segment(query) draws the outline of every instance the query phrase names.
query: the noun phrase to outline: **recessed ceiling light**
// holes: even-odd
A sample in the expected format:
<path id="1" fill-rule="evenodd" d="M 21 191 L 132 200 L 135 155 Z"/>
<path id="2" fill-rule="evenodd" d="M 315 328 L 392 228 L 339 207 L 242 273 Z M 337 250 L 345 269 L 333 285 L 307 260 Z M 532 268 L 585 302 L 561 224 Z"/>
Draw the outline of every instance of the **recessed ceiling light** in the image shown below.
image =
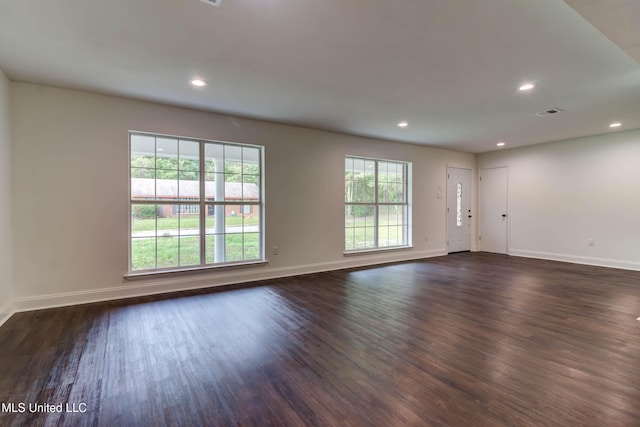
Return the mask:
<path id="1" fill-rule="evenodd" d="M 408 122 L 404 121 L 402 121 L 397 124 L 398 127 L 402 127 L 403 128 L 408 126 Z"/>
<path id="2" fill-rule="evenodd" d="M 535 84 L 533 83 L 523 83 L 519 88 L 520 91 L 528 91 L 534 88 L 535 86 Z"/>
<path id="3" fill-rule="evenodd" d="M 498 142 L 496 145 L 500 147 L 505 146 L 505 142 Z"/>
<path id="4" fill-rule="evenodd" d="M 621 122 L 614 122 L 609 125 L 610 128 L 616 128 L 621 126 Z"/>
<path id="5" fill-rule="evenodd" d="M 157 151 L 164 151 L 164 149 L 162 148 L 157 148 Z"/>
<path id="6" fill-rule="evenodd" d="M 200 79 L 194 79 L 190 81 L 193 86 L 199 87 L 203 87 L 206 86 L 207 83 L 204 81 Z"/>

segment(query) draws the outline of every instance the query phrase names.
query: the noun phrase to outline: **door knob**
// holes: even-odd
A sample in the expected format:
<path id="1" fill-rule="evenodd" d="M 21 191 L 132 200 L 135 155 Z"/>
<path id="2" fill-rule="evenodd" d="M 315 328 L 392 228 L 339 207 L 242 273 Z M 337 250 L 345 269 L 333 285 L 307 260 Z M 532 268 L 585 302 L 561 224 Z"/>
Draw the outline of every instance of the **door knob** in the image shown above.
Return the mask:
<path id="1" fill-rule="evenodd" d="M 507 215 L 505 214 L 500 215 L 504 218 L 506 218 Z"/>

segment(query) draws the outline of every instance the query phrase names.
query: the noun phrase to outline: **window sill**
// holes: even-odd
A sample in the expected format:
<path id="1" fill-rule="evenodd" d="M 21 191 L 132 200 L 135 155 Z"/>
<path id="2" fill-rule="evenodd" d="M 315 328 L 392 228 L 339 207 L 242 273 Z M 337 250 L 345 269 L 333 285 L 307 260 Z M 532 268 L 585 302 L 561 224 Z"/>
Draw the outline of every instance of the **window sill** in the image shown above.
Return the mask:
<path id="1" fill-rule="evenodd" d="M 262 266 L 268 264 L 267 260 L 256 261 L 237 263 L 228 263 L 215 265 L 199 266 L 187 268 L 175 269 L 170 269 L 147 271 L 125 273 L 124 278 L 126 280 L 133 280 L 142 279 L 150 277 L 166 276 L 170 276 L 188 274 L 193 274 L 208 271 L 223 269 L 249 267 Z"/>
<path id="2" fill-rule="evenodd" d="M 361 250 L 347 251 L 343 252 L 343 256 L 353 256 L 373 254 L 379 253 L 390 252 L 400 251 L 404 250 L 413 249 L 413 246 L 402 246 L 385 248 L 365 249 Z"/>

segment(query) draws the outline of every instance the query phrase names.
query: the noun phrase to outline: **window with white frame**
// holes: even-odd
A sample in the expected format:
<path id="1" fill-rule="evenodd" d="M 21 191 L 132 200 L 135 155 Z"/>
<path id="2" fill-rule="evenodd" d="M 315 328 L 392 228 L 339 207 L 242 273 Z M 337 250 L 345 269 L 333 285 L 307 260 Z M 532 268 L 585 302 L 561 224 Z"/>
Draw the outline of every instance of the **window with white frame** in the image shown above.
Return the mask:
<path id="1" fill-rule="evenodd" d="M 130 246 L 129 271 L 133 273 L 158 270 L 176 270 L 201 266 L 259 261 L 264 259 L 263 240 L 263 198 L 262 175 L 263 147 L 258 146 L 130 132 Z"/>
<path id="2" fill-rule="evenodd" d="M 346 156 L 345 161 L 345 251 L 369 250 L 382 248 L 405 247 L 410 245 L 409 224 L 410 219 L 409 190 L 409 176 L 410 164 L 405 162 L 362 158 Z"/>

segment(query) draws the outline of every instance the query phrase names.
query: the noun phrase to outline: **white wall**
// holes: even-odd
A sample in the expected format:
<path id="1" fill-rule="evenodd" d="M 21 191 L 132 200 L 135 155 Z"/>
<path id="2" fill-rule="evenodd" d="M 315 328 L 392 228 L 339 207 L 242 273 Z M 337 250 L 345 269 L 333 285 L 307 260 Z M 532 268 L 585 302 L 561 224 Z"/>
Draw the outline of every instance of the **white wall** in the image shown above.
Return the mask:
<path id="1" fill-rule="evenodd" d="M 477 157 L 477 169 L 507 165 L 509 178 L 509 254 L 516 255 L 640 270 L 640 129 L 569 140 L 483 154 Z M 588 239 L 594 239 L 594 246 L 587 246 Z"/>
<path id="2" fill-rule="evenodd" d="M 10 121 L 9 116 L 10 82 L 0 69 L 0 325 L 12 314 L 12 289 L 13 285 L 12 272 L 12 235 L 11 212 L 12 201 L 11 182 L 11 154 L 9 125 Z"/>
<path id="3" fill-rule="evenodd" d="M 12 114 L 14 229 L 14 264 L 15 306 L 19 310 L 236 282 L 389 261 L 418 258 L 446 253 L 446 199 L 437 199 L 438 187 L 446 188 L 446 165 L 475 169 L 474 155 L 270 123 L 120 98 L 22 83 L 12 83 Z M 266 164 L 266 239 L 268 266 L 220 269 L 213 272 L 130 281 L 122 279 L 127 269 L 128 130 L 134 130 L 265 145 Z M 344 155 L 358 155 L 413 162 L 413 249 L 362 256 L 343 256 L 344 186 Z M 279 246 L 279 256 L 270 255 L 269 248 Z"/>

